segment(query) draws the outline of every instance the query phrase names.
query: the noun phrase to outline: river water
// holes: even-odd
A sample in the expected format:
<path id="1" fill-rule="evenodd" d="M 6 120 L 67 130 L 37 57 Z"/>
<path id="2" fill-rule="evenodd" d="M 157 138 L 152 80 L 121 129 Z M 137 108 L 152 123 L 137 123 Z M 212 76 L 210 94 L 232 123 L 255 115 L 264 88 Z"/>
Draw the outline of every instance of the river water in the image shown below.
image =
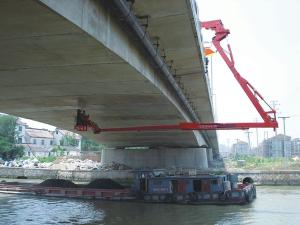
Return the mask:
<path id="1" fill-rule="evenodd" d="M 61 224 L 96 225 L 100 224 L 107 225 L 113 224 L 118 225 L 186 225 L 215 224 L 222 225 L 228 224 L 245 225 L 243 224 L 274 225 L 300 225 L 300 187 L 270 187 L 262 186 L 257 188 L 258 197 L 252 204 L 241 206 L 204 206 L 183 205 L 161 204 L 152 204 L 121 202 L 109 202 L 71 199 L 65 199 L 14 195 L 0 194 L 0 225 L 28 225 Z"/>

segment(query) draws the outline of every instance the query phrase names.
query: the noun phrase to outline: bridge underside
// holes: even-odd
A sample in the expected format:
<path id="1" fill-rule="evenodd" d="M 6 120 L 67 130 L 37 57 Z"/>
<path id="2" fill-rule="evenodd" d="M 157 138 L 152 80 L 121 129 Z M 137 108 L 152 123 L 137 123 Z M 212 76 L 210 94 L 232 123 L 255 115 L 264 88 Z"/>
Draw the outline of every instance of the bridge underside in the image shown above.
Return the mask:
<path id="1" fill-rule="evenodd" d="M 36 1 L 13 1 L 9 0 L 0 2 L 0 60 L 0 111 L 19 116 L 36 120 L 67 129 L 73 130 L 75 112 L 78 107 L 84 106 L 91 115 L 93 120 L 97 121 L 103 127 L 130 126 L 142 124 L 170 124 L 182 121 L 182 117 L 173 104 L 149 81 L 126 62 L 114 54 L 93 38 L 74 25 Z M 108 133 L 95 136 L 90 133 L 90 137 L 112 146 L 143 146 L 152 145 L 181 146 L 198 146 L 192 132 L 140 132 L 138 133 Z"/>
<path id="2" fill-rule="evenodd" d="M 152 125 L 175 124 L 188 120 L 166 95 L 171 93 L 167 88 L 162 89 L 161 81 L 157 74 L 151 76 L 140 73 L 145 67 L 138 68 L 129 63 L 127 59 L 136 60 L 132 54 L 139 55 L 141 61 L 145 60 L 142 52 L 133 40 L 131 44 L 132 52 L 127 51 L 125 47 L 119 44 L 120 40 L 113 32 L 122 33 L 114 25 L 114 18 L 104 15 L 112 26 L 103 31 L 98 31 L 97 17 L 100 11 L 87 11 L 92 6 L 84 3 L 91 2 L 93 7 L 100 5 L 97 1 L 77 1 L 78 4 L 84 4 L 82 11 L 78 11 L 74 3 L 74 18 L 80 18 L 76 12 L 81 14 L 81 24 L 74 25 L 72 19 L 67 17 L 72 23 L 37 1 L 31 0 L 22 1 L 14 0 L 1 0 L 0 5 L 0 84 L 0 111 L 14 115 L 39 121 L 69 130 L 73 130 L 76 109 L 83 107 L 101 127 L 122 127 L 142 125 Z M 150 34 L 159 35 L 161 43 L 164 47 L 167 55 L 173 59 L 178 71 L 178 77 L 183 84 L 195 107 L 197 113 L 203 122 L 213 121 L 207 85 L 203 72 L 203 66 L 197 51 L 189 15 L 186 1 L 178 0 L 171 8 L 170 14 L 160 11 L 152 1 L 137 1 L 133 9 L 139 14 L 145 14 L 147 9 L 150 15 L 149 26 Z M 98 135 L 87 133 L 85 135 L 110 147 L 121 148 L 127 146 L 149 146 L 154 148 L 158 146 L 191 148 L 196 157 L 206 157 L 205 149 L 199 149 L 199 153 L 194 149 L 207 144 L 198 132 L 186 131 L 105 133 Z M 96 37 L 99 32 L 104 32 L 111 45 L 126 55 L 126 59 L 109 48 Z M 204 133 L 210 142 L 210 147 L 217 149 L 216 133 L 212 131 Z M 89 16 L 96 19 L 87 18 L 89 22 L 88 29 L 94 29 L 96 34 L 86 33 L 80 26 L 84 27 L 85 19 Z M 160 158 L 163 152 L 154 157 Z M 147 61 L 141 65 L 149 65 Z M 185 32 L 190 32 L 189 38 Z M 63 1 L 71 3 L 75 1 Z"/>

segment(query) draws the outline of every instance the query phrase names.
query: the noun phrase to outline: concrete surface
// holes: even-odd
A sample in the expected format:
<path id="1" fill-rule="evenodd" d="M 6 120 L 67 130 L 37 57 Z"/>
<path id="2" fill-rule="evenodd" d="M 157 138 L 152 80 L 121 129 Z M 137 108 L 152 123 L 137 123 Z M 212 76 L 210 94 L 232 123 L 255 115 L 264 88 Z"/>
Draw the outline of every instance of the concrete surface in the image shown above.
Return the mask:
<path id="1" fill-rule="evenodd" d="M 114 162 L 128 165 L 133 168 L 186 168 L 207 169 L 208 165 L 206 153 L 206 149 L 202 148 L 171 148 L 173 149 L 165 148 L 160 148 L 158 149 L 115 149 L 111 149 L 103 150 L 101 158 L 101 164 L 106 164 Z"/>
<path id="2" fill-rule="evenodd" d="M 299 186 L 300 184 L 300 171 L 298 170 L 283 170 L 281 171 L 253 171 L 237 172 L 233 171 L 232 173 L 237 174 L 240 182 L 246 177 L 251 177 L 257 185 L 295 185 Z"/>
<path id="3" fill-rule="evenodd" d="M 88 182 L 94 179 L 100 178 L 121 179 L 119 180 L 133 179 L 133 174 L 130 170 L 114 171 L 68 171 L 58 170 L 36 169 L 9 168 L 0 167 L 0 181 L 4 180 L 9 181 L 23 182 L 40 183 L 43 179 L 54 178 L 67 179 L 79 182 Z M 244 178 L 248 176 L 252 177 L 257 185 L 300 185 L 300 170 L 292 170 L 290 171 L 264 171 L 232 172 L 237 174 L 240 182 Z M 13 179 L 19 176 L 25 176 L 29 179 Z M 37 180 L 31 180 L 33 179 L 39 179 Z M 208 173 L 211 171 L 207 171 Z"/>
<path id="4" fill-rule="evenodd" d="M 2 180 L 1 178 L 15 178 L 23 176 L 27 177 L 29 179 L 57 179 L 55 178 L 62 179 L 66 179 L 78 181 L 90 181 L 99 178 L 122 179 L 132 178 L 134 174 L 130 171 L 126 170 L 118 171 L 120 170 L 110 171 L 74 171 L 60 170 L 38 169 L 11 168 L 5 167 L 0 167 L 0 181 Z"/>
<path id="5" fill-rule="evenodd" d="M 75 111 L 78 107 L 84 107 L 91 116 L 93 120 L 103 127 L 117 127 L 153 124 L 172 124 L 190 120 L 183 107 L 177 100 L 169 85 L 157 73 L 147 58 L 127 30 L 120 26 L 120 21 L 116 18 L 103 6 L 102 1 L 84 0 L 70 1 L 42 0 L 43 4 L 33 0 L 20 1 L 16 0 L 2 0 L 0 4 L 0 69 L 0 111 L 7 113 L 48 123 L 61 128 L 73 130 Z M 183 89 L 189 97 L 202 121 L 213 121 L 211 105 L 207 80 L 204 74 L 198 36 L 193 11 L 193 1 L 176 0 L 169 4 L 164 1 L 136 1 L 132 9 L 138 14 L 150 16 L 148 32 L 150 36 L 158 36 L 162 47 L 165 51 L 168 60 L 174 60 L 174 67 L 177 71 L 177 77 L 183 85 Z M 207 144 L 198 132 L 185 132 L 177 131 L 170 132 L 105 133 L 100 135 L 86 134 L 91 138 L 112 147 L 139 146 L 196 147 Z M 215 150 L 217 142 L 215 132 L 207 133 Z M 48 8 L 44 4 L 63 15 L 63 17 Z"/>
<path id="6" fill-rule="evenodd" d="M 206 150 L 207 158 L 208 162 L 212 162 L 213 160 L 213 152 L 211 148 L 207 148 Z"/>

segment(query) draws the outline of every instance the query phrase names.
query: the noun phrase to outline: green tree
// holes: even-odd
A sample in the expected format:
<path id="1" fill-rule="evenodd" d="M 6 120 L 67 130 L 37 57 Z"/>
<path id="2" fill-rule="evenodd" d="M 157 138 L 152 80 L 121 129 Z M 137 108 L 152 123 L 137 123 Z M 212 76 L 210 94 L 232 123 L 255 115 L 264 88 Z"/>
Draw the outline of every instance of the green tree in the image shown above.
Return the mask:
<path id="1" fill-rule="evenodd" d="M 62 146 L 55 146 L 52 150 L 52 152 L 56 153 L 56 156 L 63 156 L 66 151 L 66 149 L 61 147 Z"/>
<path id="2" fill-rule="evenodd" d="M 61 145 L 66 146 L 74 146 L 74 147 L 78 146 L 78 141 L 75 137 L 74 135 L 68 135 L 68 134 L 64 136 L 60 142 Z"/>
<path id="3" fill-rule="evenodd" d="M 17 118 L 12 116 L 6 115 L 0 115 L 0 136 L 7 138 L 7 140 L 11 143 L 15 143 L 15 139 L 17 134 L 16 131 L 16 124 Z"/>
<path id="4" fill-rule="evenodd" d="M 96 142 L 92 140 L 85 137 L 82 137 L 81 144 L 81 150 L 84 151 L 101 151 L 103 149 L 103 145 Z"/>
<path id="5" fill-rule="evenodd" d="M 0 118 L 0 157 L 6 160 L 15 159 L 13 158 L 22 157 L 24 154 L 24 150 L 23 146 L 17 146 L 16 143 L 16 134 L 17 136 L 16 129 L 16 124 L 17 118 L 12 116 L 5 115 L 1 115 Z"/>

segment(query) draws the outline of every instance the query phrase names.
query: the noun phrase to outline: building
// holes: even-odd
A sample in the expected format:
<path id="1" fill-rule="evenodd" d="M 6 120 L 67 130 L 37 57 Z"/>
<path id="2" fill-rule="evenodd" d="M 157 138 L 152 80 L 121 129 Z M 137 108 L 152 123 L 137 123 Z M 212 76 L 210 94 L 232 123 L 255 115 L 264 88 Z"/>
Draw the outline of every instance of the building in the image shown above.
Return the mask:
<path id="1" fill-rule="evenodd" d="M 224 158 L 229 158 L 230 156 L 230 152 L 231 154 L 230 149 L 230 147 L 222 144 L 219 144 L 219 152 L 221 157 Z"/>
<path id="2" fill-rule="evenodd" d="M 28 143 L 43 147 L 49 147 L 53 145 L 54 143 L 54 137 L 52 132 L 48 130 L 44 129 L 31 128 L 27 128 L 25 132 L 25 137 L 26 143 Z"/>
<path id="3" fill-rule="evenodd" d="M 51 131 L 44 129 L 31 128 L 25 123 L 18 118 L 16 128 L 16 136 L 18 143 L 24 147 L 25 151 L 25 156 L 32 157 L 45 157 L 53 155 L 59 155 L 63 153 L 55 151 L 54 150 L 55 147 L 60 146 L 64 150 L 63 154 L 69 155 L 76 156 L 80 155 L 81 147 L 81 135 L 76 134 L 67 130 L 57 129 L 55 131 Z"/>
<path id="4" fill-rule="evenodd" d="M 44 129 L 29 128 L 27 127 L 25 131 L 25 141 L 22 145 L 24 146 L 25 151 L 25 155 L 31 157 L 46 157 L 51 155 L 51 152 L 53 148 L 54 143 L 54 139 L 53 134 L 51 131 Z"/>
<path id="5" fill-rule="evenodd" d="M 47 157 L 53 155 L 52 150 L 53 149 L 52 147 L 48 147 L 42 146 L 42 147 L 36 144 L 24 143 L 25 144 L 21 144 L 24 148 L 25 156 L 32 157 Z"/>
<path id="6" fill-rule="evenodd" d="M 290 158 L 291 156 L 291 149 L 292 145 L 291 138 L 290 136 L 284 136 L 283 134 L 279 134 L 275 136 L 267 139 L 263 141 L 262 146 L 263 156 L 266 157 L 283 157 L 285 156 Z M 285 154 L 284 151 L 284 142 L 285 144 Z"/>
<path id="7" fill-rule="evenodd" d="M 233 144 L 232 147 L 232 153 L 234 156 L 241 155 L 248 155 L 253 154 L 250 151 L 250 149 L 248 143 L 240 140 L 238 140 L 237 143 Z"/>
<path id="8" fill-rule="evenodd" d="M 72 146 L 77 149 L 80 150 L 81 148 L 81 135 L 65 130 L 56 128 L 54 132 L 53 131 L 54 140 L 54 144 L 60 146 Z M 68 138 L 72 140 L 72 143 L 68 143 Z"/>
<path id="9" fill-rule="evenodd" d="M 26 123 L 22 122 L 21 119 L 18 118 L 16 122 L 16 126 L 15 130 L 16 134 L 17 143 L 22 144 L 22 143 L 26 143 L 25 136 L 25 131 L 27 127 L 28 127 Z"/>
<path id="10" fill-rule="evenodd" d="M 300 138 L 296 138 L 292 140 L 291 143 L 291 155 L 292 157 L 299 156 L 300 156 Z"/>

